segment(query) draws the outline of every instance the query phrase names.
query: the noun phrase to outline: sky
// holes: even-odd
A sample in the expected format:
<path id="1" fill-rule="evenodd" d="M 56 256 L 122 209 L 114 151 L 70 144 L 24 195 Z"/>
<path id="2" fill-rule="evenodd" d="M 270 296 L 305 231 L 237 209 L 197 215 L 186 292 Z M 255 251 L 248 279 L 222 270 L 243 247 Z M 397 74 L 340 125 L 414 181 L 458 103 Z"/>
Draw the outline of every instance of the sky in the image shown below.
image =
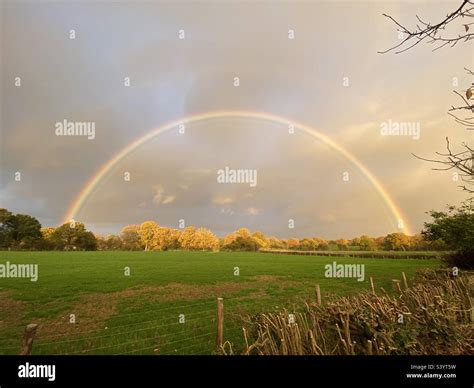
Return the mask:
<path id="1" fill-rule="evenodd" d="M 2 1 L 1 6 L 1 58 L 0 207 L 34 216 L 45 226 L 57 226 L 64 220 L 84 186 L 118 152 L 149 132 L 174 121 L 186 123 L 183 134 L 176 127 L 136 147 L 109 170 L 73 216 L 91 230 L 103 234 L 118 233 L 123 226 L 153 220 L 162 225 L 178 228 L 180 219 L 187 225 L 205 226 L 221 237 L 242 226 L 280 237 L 302 237 L 349 238 L 365 234 L 377 236 L 398 231 L 398 220 L 366 174 L 332 146 L 296 128 L 294 134 L 288 131 L 288 122 L 301 122 L 345 150 L 377 179 L 401 214 L 406 231 L 419 232 L 429 217 L 426 213 L 467 199 L 450 172 L 431 171 L 435 166 L 415 158 L 413 154 L 429 157 L 444 149 L 446 135 L 454 146 L 473 137 L 446 114 L 450 106 L 458 102 L 452 90 L 464 90 L 473 82 L 463 69 L 473 65 L 473 47 L 465 44 L 432 52 L 432 46 L 423 45 L 402 54 L 377 54 L 399 42 L 396 29 L 381 13 L 386 13 L 413 27 L 416 13 L 434 22 L 456 7 L 459 1 L 306 1 L 173 1 Z M 254 188 L 247 183 L 218 183 L 216 173 L 223 168 L 257 170 L 258 182 Z M 94 123 L 96 137 L 56 135 L 56 125 L 64 121 Z M 383 136 L 380 129 L 388 123 L 409 123 L 420 129 L 419 136 Z M 254 112 L 252 117 L 223 117 L 187 123 L 186 116 L 229 110 Z M 281 117 L 287 121 L 273 122 L 257 118 L 258 112 Z"/>

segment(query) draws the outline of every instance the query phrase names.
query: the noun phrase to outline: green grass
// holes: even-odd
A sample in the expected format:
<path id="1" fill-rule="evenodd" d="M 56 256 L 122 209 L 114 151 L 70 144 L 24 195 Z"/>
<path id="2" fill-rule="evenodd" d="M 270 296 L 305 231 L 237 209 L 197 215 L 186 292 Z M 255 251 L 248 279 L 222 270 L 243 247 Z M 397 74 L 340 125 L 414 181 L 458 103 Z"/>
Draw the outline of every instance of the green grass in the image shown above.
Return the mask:
<path id="1" fill-rule="evenodd" d="M 437 259 L 376 259 L 283 255 L 253 253 L 161 252 L 4 252 L 0 253 L 0 263 L 38 263 L 40 277 L 36 283 L 26 279 L 0 278 L 0 354 L 17 354 L 25 324 L 39 323 L 38 333 L 33 348 L 33 354 L 116 354 L 129 352 L 133 354 L 211 354 L 215 349 L 216 319 L 216 297 L 224 297 L 225 311 L 224 339 L 232 342 L 237 350 L 242 346 L 240 315 L 290 306 L 310 298 L 314 299 L 314 286 L 319 283 L 324 297 L 327 293 L 345 295 L 369 288 L 369 277 L 373 277 L 376 286 L 392 290 L 391 279 L 400 278 L 402 270 L 411 280 L 417 269 L 438 267 L 441 262 Z M 333 279 L 324 277 L 324 265 L 333 262 L 365 265 L 365 282 L 359 282 L 354 279 Z M 69 314 L 76 314 L 76 324 L 69 323 Z M 130 267 L 131 276 L 124 276 L 124 267 Z M 239 267 L 240 275 L 234 276 L 234 267 Z M 184 314 L 185 323 L 179 323 L 180 314 Z"/>

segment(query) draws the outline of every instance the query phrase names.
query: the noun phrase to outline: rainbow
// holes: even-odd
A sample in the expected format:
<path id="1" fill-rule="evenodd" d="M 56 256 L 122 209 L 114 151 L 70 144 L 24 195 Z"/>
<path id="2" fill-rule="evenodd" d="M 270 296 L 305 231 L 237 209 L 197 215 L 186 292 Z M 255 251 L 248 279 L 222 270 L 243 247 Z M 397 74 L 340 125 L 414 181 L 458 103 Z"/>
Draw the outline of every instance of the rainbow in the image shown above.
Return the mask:
<path id="1" fill-rule="evenodd" d="M 285 125 L 288 126 L 293 125 L 293 127 L 321 141 L 339 153 L 360 170 L 373 186 L 383 200 L 394 219 L 393 221 L 397 229 L 400 221 L 406 219 L 402 216 L 402 212 L 383 186 L 373 174 L 353 155 L 337 143 L 325 135 L 306 125 L 290 119 L 267 113 L 250 111 L 228 110 L 214 111 L 188 116 L 166 124 L 150 131 L 132 142 L 120 151 L 103 165 L 99 169 L 86 183 L 70 205 L 63 219 L 63 223 L 68 222 L 76 216 L 84 204 L 101 181 L 113 168 L 128 155 L 143 144 L 152 139 L 158 135 L 173 129 L 176 129 L 179 125 L 193 123 L 206 120 L 225 118 L 243 118 L 263 120 Z M 403 230 L 406 234 L 411 234 L 409 225 L 405 220 Z"/>

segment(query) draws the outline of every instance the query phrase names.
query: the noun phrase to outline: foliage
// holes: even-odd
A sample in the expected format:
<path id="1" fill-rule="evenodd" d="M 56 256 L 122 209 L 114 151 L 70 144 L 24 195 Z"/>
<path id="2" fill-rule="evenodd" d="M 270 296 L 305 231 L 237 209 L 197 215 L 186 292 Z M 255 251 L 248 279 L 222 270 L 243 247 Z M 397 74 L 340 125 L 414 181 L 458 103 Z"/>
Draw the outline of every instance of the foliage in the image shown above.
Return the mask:
<path id="1" fill-rule="evenodd" d="M 43 236 L 41 232 L 41 225 L 37 219 L 31 216 L 22 214 L 17 214 L 15 215 L 5 209 L 0 209 L 0 247 L 6 248 L 7 247 L 17 249 L 35 249 L 40 247 L 43 239 Z"/>
<path id="2" fill-rule="evenodd" d="M 449 206 L 447 212 L 433 211 L 429 213 L 433 220 L 424 224 L 423 236 L 430 241 L 443 241 L 448 247 L 457 251 L 454 255 L 449 256 L 447 260 L 449 264 L 467 268 L 474 268 L 474 201 L 470 200 L 459 207 L 453 206 Z"/>
<path id="3" fill-rule="evenodd" d="M 66 223 L 55 229 L 53 233 L 50 235 L 49 240 L 53 245 L 55 250 L 97 250 L 97 242 L 96 238 L 92 232 L 87 231 L 84 224 L 76 221 L 77 222 Z"/>
<path id="4" fill-rule="evenodd" d="M 122 240 L 122 248 L 125 250 L 129 250 L 131 251 L 136 250 L 140 250 L 145 249 L 141 242 L 139 233 L 140 225 L 126 225 L 121 231 L 120 237 Z"/>
<path id="5" fill-rule="evenodd" d="M 425 272 L 424 278 L 412 287 L 400 290 L 395 297 L 386 293 L 378 294 L 364 292 L 354 296 L 332 298 L 325 304 L 320 306 L 313 302 L 306 303 L 301 310 L 262 313 L 246 317 L 245 342 L 247 346 L 243 354 L 270 355 L 383 355 L 473 354 L 474 350 L 474 331 L 471 299 L 473 294 L 467 277 L 453 278 L 446 274 L 439 275 L 434 272 Z"/>

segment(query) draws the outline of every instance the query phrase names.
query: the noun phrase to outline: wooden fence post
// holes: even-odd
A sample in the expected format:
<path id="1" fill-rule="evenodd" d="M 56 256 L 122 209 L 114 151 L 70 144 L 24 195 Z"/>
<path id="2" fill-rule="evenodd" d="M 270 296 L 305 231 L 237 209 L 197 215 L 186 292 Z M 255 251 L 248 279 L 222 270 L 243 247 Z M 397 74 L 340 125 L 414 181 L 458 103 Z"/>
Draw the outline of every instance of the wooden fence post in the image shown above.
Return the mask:
<path id="1" fill-rule="evenodd" d="M 316 284 L 316 290 L 317 304 L 320 305 L 321 305 L 321 294 L 320 285 L 318 284 Z"/>
<path id="2" fill-rule="evenodd" d="M 22 343 L 22 345 L 20 355 L 30 355 L 31 353 L 34 337 L 36 333 L 37 328 L 38 324 L 28 324 L 24 332 Z"/>
<path id="3" fill-rule="evenodd" d="M 409 288 L 408 285 L 407 279 L 405 274 L 406 273 L 402 272 L 402 276 L 404 284 L 404 288 L 407 289 Z"/>
<path id="4" fill-rule="evenodd" d="M 369 340 L 367 342 L 367 355 L 373 355 L 372 346 L 372 342 L 373 341 Z"/>
<path id="5" fill-rule="evenodd" d="M 223 298 L 217 298 L 217 331 L 216 344 L 219 349 L 222 346 L 223 342 L 223 331 L 224 325 L 223 327 L 224 319 L 224 307 Z"/>

